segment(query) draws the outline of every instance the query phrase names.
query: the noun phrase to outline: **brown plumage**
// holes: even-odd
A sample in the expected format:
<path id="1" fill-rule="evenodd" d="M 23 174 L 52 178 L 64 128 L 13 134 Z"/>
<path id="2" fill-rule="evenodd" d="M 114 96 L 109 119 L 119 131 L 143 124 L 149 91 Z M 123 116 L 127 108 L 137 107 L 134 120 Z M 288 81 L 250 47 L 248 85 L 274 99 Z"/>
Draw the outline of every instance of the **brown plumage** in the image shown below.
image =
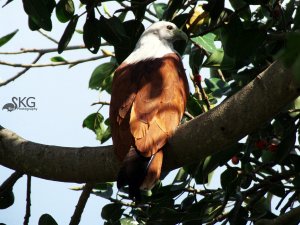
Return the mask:
<path id="1" fill-rule="evenodd" d="M 117 68 L 113 79 L 112 94 L 110 109 L 110 119 L 112 131 L 112 136 L 116 155 L 123 163 L 118 178 L 118 188 L 129 184 L 129 193 L 131 198 L 139 199 L 139 189 L 151 189 L 155 184 L 160 176 L 163 157 L 163 148 L 169 138 L 173 133 L 180 122 L 185 109 L 188 92 L 188 85 L 187 80 L 180 56 L 175 53 L 169 53 L 162 57 L 146 59 L 132 63 L 124 63 Z"/>

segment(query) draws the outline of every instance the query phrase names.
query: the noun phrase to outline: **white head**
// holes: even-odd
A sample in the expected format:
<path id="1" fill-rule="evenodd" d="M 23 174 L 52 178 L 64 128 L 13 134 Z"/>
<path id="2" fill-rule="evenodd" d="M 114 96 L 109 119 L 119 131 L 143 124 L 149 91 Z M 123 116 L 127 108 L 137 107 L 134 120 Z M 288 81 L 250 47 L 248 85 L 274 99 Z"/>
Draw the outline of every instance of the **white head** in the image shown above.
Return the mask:
<path id="1" fill-rule="evenodd" d="M 165 21 L 161 21 L 153 24 L 144 31 L 136 45 L 135 49 L 124 62 L 128 63 L 132 63 L 147 59 L 154 58 L 158 58 L 162 57 L 167 54 L 172 53 L 176 53 L 173 47 L 173 42 L 177 40 L 183 40 L 187 41 L 188 39 L 187 35 L 182 31 L 178 29 L 176 25 L 170 22 Z"/>

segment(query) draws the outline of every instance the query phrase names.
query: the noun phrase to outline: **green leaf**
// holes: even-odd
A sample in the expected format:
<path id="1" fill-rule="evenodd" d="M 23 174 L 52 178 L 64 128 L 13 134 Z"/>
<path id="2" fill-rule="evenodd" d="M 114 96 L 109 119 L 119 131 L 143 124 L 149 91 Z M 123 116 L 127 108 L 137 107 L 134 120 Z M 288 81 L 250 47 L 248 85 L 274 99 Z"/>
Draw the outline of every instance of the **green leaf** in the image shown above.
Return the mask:
<path id="1" fill-rule="evenodd" d="M 106 77 L 102 83 L 100 88 L 99 91 L 104 91 L 104 90 L 109 94 L 111 94 L 112 90 L 112 83 L 114 74 L 113 72 L 110 76 Z"/>
<path id="2" fill-rule="evenodd" d="M 182 201 L 180 205 L 181 210 L 185 210 L 184 211 L 188 209 L 189 209 L 196 199 L 195 195 L 191 194 L 193 195 L 189 195 L 183 200 Z"/>
<path id="3" fill-rule="evenodd" d="M 107 127 L 100 139 L 101 143 L 101 144 L 105 142 L 110 138 L 111 138 L 111 129 L 109 121 L 110 121 L 109 118 L 105 120 L 104 123 Z"/>
<path id="4" fill-rule="evenodd" d="M 153 207 L 152 210 L 149 210 L 150 215 L 149 224 L 162 224 L 167 225 L 176 224 L 180 222 L 182 217 L 183 217 L 183 213 L 177 211 L 173 209 L 165 207 L 161 207 L 157 206 L 159 207 Z"/>
<path id="5" fill-rule="evenodd" d="M 229 89 L 230 91 L 230 87 L 228 83 L 224 81 L 219 78 L 212 78 L 208 79 L 204 79 L 204 81 L 208 89 L 212 92 L 213 96 L 218 97 L 222 97 Z"/>
<path id="6" fill-rule="evenodd" d="M 277 197 L 283 198 L 285 195 L 285 189 L 282 182 L 276 182 L 278 183 L 273 183 L 269 189 L 269 192 L 273 194 L 274 195 L 279 196 Z"/>
<path id="7" fill-rule="evenodd" d="M 153 6 L 157 17 L 160 21 L 163 17 L 163 15 L 165 11 L 167 8 L 167 4 L 163 3 L 153 3 Z"/>
<path id="8" fill-rule="evenodd" d="M 97 53 L 101 45 L 101 39 L 100 34 L 97 29 L 95 29 L 99 23 L 99 21 L 93 17 L 87 17 L 87 19 L 83 27 L 83 38 L 86 48 L 88 48 L 89 51 L 95 54 L 96 53 Z"/>
<path id="9" fill-rule="evenodd" d="M 295 61 L 293 67 L 292 65 L 292 70 L 295 78 L 298 83 L 300 83 L 300 56 L 299 54 Z"/>
<path id="10" fill-rule="evenodd" d="M 69 21 L 72 17 L 74 14 L 75 10 L 73 0 L 61 0 L 57 3 L 56 8 L 56 16 L 60 22 L 64 23 Z"/>
<path id="11" fill-rule="evenodd" d="M 95 132 L 96 132 L 96 130 L 104 120 L 103 116 L 99 113 L 92 113 L 94 114 L 90 114 L 83 122 L 82 127 L 85 128 L 85 127 Z"/>
<path id="12" fill-rule="evenodd" d="M 95 184 L 97 185 L 93 188 L 93 192 L 92 193 L 98 196 L 108 199 L 110 199 L 113 193 L 113 183 L 111 182 L 107 182 L 105 183 L 101 183 Z"/>
<path id="13" fill-rule="evenodd" d="M 145 30 L 143 25 L 140 21 L 134 20 L 130 20 L 123 23 L 123 26 L 126 27 L 126 37 L 122 39 L 122 41 L 114 45 L 115 49 L 115 53 L 117 62 L 120 64 L 122 63 L 124 59 L 126 59 L 129 55 L 134 49 L 137 42 L 144 30 Z"/>
<path id="14" fill-rule="evenodd" d="M 214 44 L 214 42 L 216 35 L 213 33 L 209 33 L 203 36 L 199 36 L 194 38 L 192 38 L 192 42 L 193 41 L 199 45 L 208 52 L 212 53 L 217 50 Z"/>
<path id="15" fill-rule="evenodd" d="M 76 26 L 78 21 L 78 15 L 74 15 L 68 24 L 58 44 L 58 53 L 62 53 L 65 49 L 69 43 L 75 31 Z"/>
<path id="16" fill-rule="evenodd" d="M 294 25 L 293 30 L 299 29 L 300 27 L 300 8 L 298 5 L 296 12 L 296 14 L 294 20 Z"/>
<path id="17" fill-rule="evenodd" d="M 198 202 L 192 205 L 188 210 L 186 215 L 183 219 L 183 221 L 189 221 L 193 222 L 190 224 L 206 224 L 207 222 L 211 222 L 211 220 L 219 215 L 222 211 L 223 210 L 221 206 L 222 202 L 221 198 L 223 198 L 222 195 L 221 196 L 219 192 L 216 192 L 214 196 L 207 196 L 202 199 Z"/>
<path id="18" fill-rule="evenodd" d="M 4 45 L 14 37 L 14 36 L 18 31 L 18 29 L 16 30 L 15 31 L 4 36 L 0 38 L 0 47 Z"/>
<path id="19" fill-rule="evenodd" d="M 102 64 L 95 68 L 95 69 L 93 72 L 89 81 L 89 88 L 93 89 L 98 90 L 102 88 L 102 85 L 105 79 L 111 75 L 117 67 L 118 66 L 114 63 L 112 62 L 108 62 L 103 64 Z"/>
<path id="20" fill-rule="evenodd" d="M 54 218 L 50 215 L 48 214 L 43 214 L 39 219 L 38 225 L 58 225 Z"/>
<path id="21" fill-rule="evenodd" d="M 298 174 L 293 180 L 292 182 L 295 188 L 298 188 L 296 189 L 300 188 L 300 177 Z"/>
<path id="22" fill-rule="evenodd" d="M 226 190 L 227 193 L 231 195 L 234 194 L 236 194 L 236 190 L 238 183 L 238 173 L 236 169 L 232 168 L 227 168 L 221 175 L 221 185 L 224 190 Z"/>
<path id="23" fill-rule="evenodd" d="M 208 57 L 204 62 L 202 65 L 204 67 L 218 67 L 224 69 L 226 68 L 222 67 L 221 66 L 221 65 L 223 61 L 224 56 L 224 52 L 221 50 L 217 50 L 215 51 L 209 56 Z M 231 66 L 230 68 L 232 68 Z"/>
<path id="24" fill-rule="evenodd" d="M 126 34 L 126 31 L 125 26 L 124 26 L 119 18 L 114 16 L 108 19 L 103 16 L 100 17 L 100 22 L 98 23 L 98 27 L 100 34 L 100 36 L 108 42 L 115 46 L 116 45 L 128 42 L 129 41 L 130 41 Z"/>
<path id="25" fill-rule="evenodd" d="M 172 19 L 178 10 L 179 11 L 181 9 L 185 1 L 186 0 L 170 0 L 172 1 L 168 1 L 168 6 L 164 13 L 163 18 L 164 20 L 168 21 Z"/>
<path id="26" fill-rule="evenodd" d="M 13 1 L 14 0 L 7 0 L 6 3 L 1 7 L 3 8 L 7 5 Z"/>
<path id="27" fill-rule="evenodd" d="M 188 174 L 182 166 L 177 173 L 174 179 L 173 183 L 178 183 L 186 181 L 186 180 L 188 176 Z"/>
<path id="28" fill-rule="evenodd" d="M 204 62 L 202 65 L 203 67 L 214 68 L 218 68 L 222 70 L 229 70 L 234 68 L 235 67 L 235 63 L 234 59 L 226 55 L 223 50 L 219 49 L 218 49 L 212 53 Z"/>
<path id="29" fill-rule="evenodd" d="M 135 220 L 132 218 L 124 218 L 120 219 L 120 221 L 121 225 L 138 225 L 139 223 Z"/>
<path id="30" fill-rule="evenodd" d="M 263 45 L 262 44 L 265 40 L 267 36 L 266 31 L 256 28 L 250 28 L 248 29 L 244 28 L 243 23 L 237 18 L 235 18 L 226 26 L 220 29 L 220 37 L 226 57 L 227 56 L 233 59 L 239 69 L 240 68 L 249 64 L 254 56 Z"/>
<path id="31" fill-rule="evenodd" d="M 54 56 L 56 57 L 52 57 L 50 60 L 53 62 L 67 62 L 63 57 L 59 56 Z"/>
<path id="32" fill-rule="evenodd" d="M 7 190 L 1 193 L 0 200 L 0 209 L 5 209 L 13 205 L 15 199 L 14 196 L 12 189 L 8 189 L 10 190 Z"/>
<path id="33" fill-rule="evenodd" d="M 32 17 L 28 17 L 28 25 L 30 29 L 30 30 L 35 31 L 40 29 L 42 27 L 40 27 L 36 24 L 35 23 L 31 18 Z"/>
<path id="34" fill-rule="evenodd" d="M 282 58 L 286 66 L 288 67 L 292 66 L 297 59 L 300 54 L 300 34 L 296 32 L 292 32 L 287 35 L 287 39 L 286 46 L 282 55 Z"/>
<path id="35" fill-rule="evenodd" d="M 105 205 L 102 209 L 101 216 L 105 220 L 113 222 L 116 221 L 120 219 L 122 215 L 124 210 L 120 204 L 113 203 Z"/>
<path id="36" fill-rule="evenodd" d="M 203 62 L 203 61 L 205 54 L 204 55 L 203 51 L 196 47 L 192 47 L 189 56 L 189 63 L 191 70 L 192 68 L 193 74 L 198 74 L 200 69 L 200 67 Z"/>
<path id="37" fill-rule="evenodd" d="M 23 4 L 24 8 L 25 11 L 35 24 L 39 27 L 45 29 L 43 30 L 51 31 L 52 29 L 52 25 L 51 16 L 52 12 L 55 7 L 56 3 L 55 0 L 23 0 Z"/>
<path id="38" fill-rule="evenodd" d="M 85 118 L 82 125 L 84 129 L 85 127 L 93 131 L 96 135 L 96 139 L 100 141 L 102 143 L 106 141 L 111 137 L 111 133 L 110 128 L 109 126 L 105 125 L 104 118 L 100 113 L 94 113 Z M 108 124 L 107 121 L 106 124 Z"/>
<path id="39" fill-rule="evenodd" d="M 242 8 L 244 9 L 242 10 L 240 10 L 239 14 L 243 19 L 247 20 L 247 21 L 251 19 L 251 11 L 249 5 L 248 7 L 246 6 L 247 4 L 245 1 L 241 0 L 229 0 L 230 2 L 230 3 L 234 9 L 236 11 Z"/>
<path id="40" fill-rule="evenodd" d="M 102 183 L 98 183 L 94 186 L 93 190 L 107 190 L 108 188 L 112 188 L 114 184 L 113 182 L 104 182 Z"/>
<path id="41" fill-rule="evenodd" d="M 190 114 L 194 116 L 197 116 L 201 114 L 202 113 L 203 113 L 199 100 L 192 95 L 191 94 L 188 96 L 187 105 L 187 109 Z"/>
<path id="42" fill-rule="evenodd" d="M 247 224 L 248 212 L 245 207 L 239 207 L 239 209 L 233 208 L 233 209 L 229 214 L 229 218 L 228 216 L 230 224 L 246 225 Z"/>

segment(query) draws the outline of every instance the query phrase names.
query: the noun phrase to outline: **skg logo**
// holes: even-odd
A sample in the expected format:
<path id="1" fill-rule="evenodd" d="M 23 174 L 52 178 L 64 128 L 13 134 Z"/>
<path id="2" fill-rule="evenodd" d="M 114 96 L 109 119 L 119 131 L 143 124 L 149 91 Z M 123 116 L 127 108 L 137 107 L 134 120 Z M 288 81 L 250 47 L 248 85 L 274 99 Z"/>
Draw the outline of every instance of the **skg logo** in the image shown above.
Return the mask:
<path id="1" fill-rule="evenodd" d="M 9 112 L 11 112 L 15 110 L 35 111 L 37 110 L 36 106 L 35 97 L 12 97 L 12 98 L 11 102 L 5 104 L 2 108 L 2 110 L 6 110 L 5 109 Z"/>

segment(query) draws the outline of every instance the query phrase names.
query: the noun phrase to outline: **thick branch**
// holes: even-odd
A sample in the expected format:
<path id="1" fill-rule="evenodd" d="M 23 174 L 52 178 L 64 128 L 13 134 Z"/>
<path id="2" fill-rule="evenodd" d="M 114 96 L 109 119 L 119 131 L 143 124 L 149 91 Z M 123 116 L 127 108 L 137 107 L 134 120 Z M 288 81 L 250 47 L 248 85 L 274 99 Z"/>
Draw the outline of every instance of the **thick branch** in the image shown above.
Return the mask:
<path id="1" fill-rule="evenodd" d="M 294 82 L 292 73 L 288 70 L 284 68 L 280 61 L 273 64 L 239 92 L 225 101 L 217 107 L 179 127 L 170 141 L 170 149 L 166 151 L 164 170 L 170 170 L 199 160 L 215 152 L 226 149 L 246 135 L 252 132 L 261 125 L 276 114 L 288 103 L 297 97 L 299 93 L 298 85 Z M 113 152 L 113 146 L 72 148 L 44 145 L 31 142 L 23 139 L 14 133 L 6 129 L 0 127 L 0 164 L 24 173 L 39 177 L 58 181 L 77 182 L 102 182 L 115 180 L 117 172 L 119 168 L 119 164 Z"/>

